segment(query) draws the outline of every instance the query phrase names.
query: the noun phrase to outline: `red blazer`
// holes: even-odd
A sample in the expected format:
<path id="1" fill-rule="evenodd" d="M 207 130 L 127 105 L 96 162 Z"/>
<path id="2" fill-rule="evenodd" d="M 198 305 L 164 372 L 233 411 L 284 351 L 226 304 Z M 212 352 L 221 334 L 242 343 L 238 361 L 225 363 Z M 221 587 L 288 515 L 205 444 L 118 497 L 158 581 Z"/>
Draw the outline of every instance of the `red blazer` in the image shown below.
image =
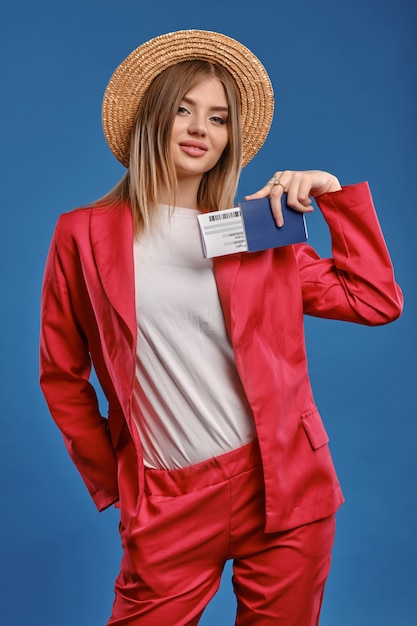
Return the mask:
<path id="1" fill-rule="evenodd" d="M 363 183 L 316 198 L 331 231 L 333 259 L 321 259 L 309 245 L 303 244 L 262 252 L 236 254 L 214 259 L 215 277 L 229 335 L 234 348 L 237 367 L 254 416 L 263 462 L 266 496 L 266 530 L 273 533 L 334 514 L 343 499 L 328 447 L 328 439 L 313 398 L 308 375 L 303 326 L 303 314 L 373 325 L 388 323 L 402 314 L 402 298 L 374 209 L 368 185 Z M 126 526 L 140 507 L 143 479 L 143 465 L 139 437 L 132 419 L 131 404 L 135 372 L 136 322 L 134 290 L 133 231 L 131 212 L 128 206 L 79 209 L 59 217 L 46 264 L 42 296 L 41 367 L 41 385 L 52 415 L 61 431 L 69 452 L 98 508 L 103 509 L 120 499 L 122 521 Z M 109 404 L 108 420 L 101 416 L 94 388 L 89 381 L 91 362 Z"/>

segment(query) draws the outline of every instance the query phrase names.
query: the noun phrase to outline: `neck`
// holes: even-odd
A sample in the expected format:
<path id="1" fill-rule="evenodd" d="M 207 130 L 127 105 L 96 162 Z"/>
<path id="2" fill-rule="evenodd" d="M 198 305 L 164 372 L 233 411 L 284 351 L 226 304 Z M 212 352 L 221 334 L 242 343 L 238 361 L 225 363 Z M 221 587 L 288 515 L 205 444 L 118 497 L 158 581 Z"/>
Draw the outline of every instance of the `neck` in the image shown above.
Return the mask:
<path id="1" fill-rule="evenodd" d="M 184 208 L 197 209 L 197 196 L 199 187 L 201 180 L 201 176 L 191 179 L 190 178 L 178 180 L 178 188 L 175 200 L 176 206 Z M 161 188 L 158 192 L 158 203 L 161 204 L 171 205 L 173 201 L 172 194 L 170 194 L 169 190 L 165 188 Z"/>

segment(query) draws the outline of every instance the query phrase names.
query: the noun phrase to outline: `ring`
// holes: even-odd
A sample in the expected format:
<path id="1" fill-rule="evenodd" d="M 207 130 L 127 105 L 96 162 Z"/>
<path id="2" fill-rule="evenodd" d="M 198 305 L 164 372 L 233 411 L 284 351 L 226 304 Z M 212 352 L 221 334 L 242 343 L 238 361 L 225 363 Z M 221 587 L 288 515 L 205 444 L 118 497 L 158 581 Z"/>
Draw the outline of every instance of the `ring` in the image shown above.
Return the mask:
<path id="1" fill-rule="evenodd" d="M 272 185 L 275 186 L 281 185 L 284 191 L 285 191 L 285 187 L 283 183 L 278 179 L 274 179 L 272 182 Z"/>

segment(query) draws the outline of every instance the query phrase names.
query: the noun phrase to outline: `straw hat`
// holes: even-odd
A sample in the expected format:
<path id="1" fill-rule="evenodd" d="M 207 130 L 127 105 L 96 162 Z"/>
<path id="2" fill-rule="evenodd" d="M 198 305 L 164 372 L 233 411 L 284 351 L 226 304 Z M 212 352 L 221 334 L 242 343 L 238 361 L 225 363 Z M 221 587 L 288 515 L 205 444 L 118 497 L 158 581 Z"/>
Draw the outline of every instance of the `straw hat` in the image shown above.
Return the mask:
<path id="1" fill-rule="evenodd" d="M 155 77 L 168 67 L 182 61 L 197 59 L 202 59 L 224 66 L 233 76 L 240 92 L 243 139 L 243 166 L 249 162 L 264 143 L 272 121 L 274 102 L 272 85 L 265 69 L 257 57 L 248 49 L 236 40 L 219 33 L 201 30 L 183 30 L 158 36 L 142 44 L 131 53 L 114 72 L 104 93 L 102 112 L 102 120 L 105 137 L 112 152 L 121 163 L 127 167 L 129 162 L 130 135 L 139 105 L 146 91 Z"/>

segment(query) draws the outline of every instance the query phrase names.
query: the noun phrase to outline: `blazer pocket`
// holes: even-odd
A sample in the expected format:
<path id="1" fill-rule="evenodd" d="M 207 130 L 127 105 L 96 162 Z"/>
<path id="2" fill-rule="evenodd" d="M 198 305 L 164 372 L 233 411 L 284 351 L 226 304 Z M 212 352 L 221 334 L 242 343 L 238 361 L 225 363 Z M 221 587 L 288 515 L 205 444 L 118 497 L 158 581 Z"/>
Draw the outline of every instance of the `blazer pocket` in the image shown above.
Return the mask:
<path id="1" fill-rule="evenodd" d="M 317 408 L 315 407 L 305 412 L 301 417 L 302 425 L 311 445 L 314 450 L 328 444 L 329 438 Z"/>

